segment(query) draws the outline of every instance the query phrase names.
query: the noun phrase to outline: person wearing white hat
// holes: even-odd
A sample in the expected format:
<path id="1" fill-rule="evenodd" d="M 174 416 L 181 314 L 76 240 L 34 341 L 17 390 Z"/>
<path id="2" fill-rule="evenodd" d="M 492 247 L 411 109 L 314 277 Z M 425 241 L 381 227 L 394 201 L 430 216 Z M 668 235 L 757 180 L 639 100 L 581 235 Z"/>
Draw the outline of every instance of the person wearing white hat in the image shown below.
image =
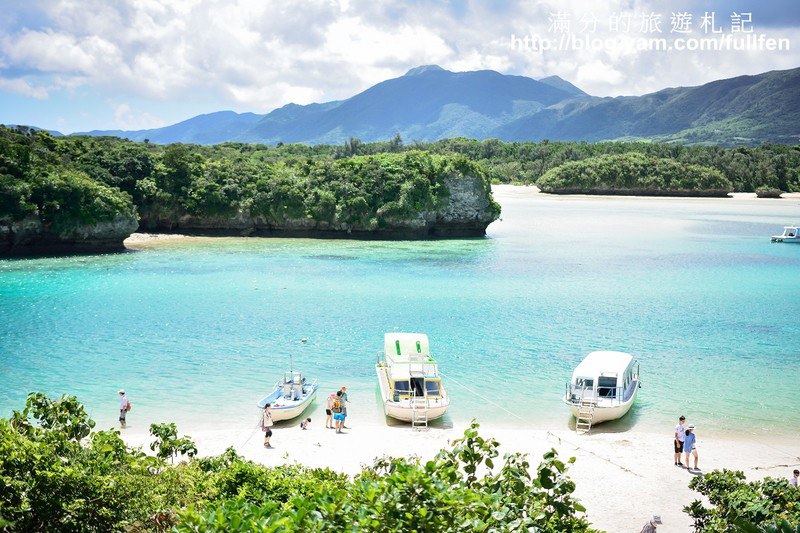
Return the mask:
<path id="1" fill-rule="evenodd" d="M 118 391 L 120 402 L 119 406 L 120 408 L 119 422 L 120 422 L 122 428 L 126 428 L 126 416 L 127 412 L 131 410 L 131 405 L 129 400 L 126 395 L 125 391 L 121 389 Z"/>
<path id="2" fill-rule="evenodd" d="M 698 454 L 696 448 L 696 436 L 694 432 L 695 428 L 695 424 L 690 424 L 686 429 L 684 440 L 684 450 L 687 470 L 691 470 L 689 465 L 690 457 L 690 453 L 694 458 L 694 470 L 698 470 Z"/>

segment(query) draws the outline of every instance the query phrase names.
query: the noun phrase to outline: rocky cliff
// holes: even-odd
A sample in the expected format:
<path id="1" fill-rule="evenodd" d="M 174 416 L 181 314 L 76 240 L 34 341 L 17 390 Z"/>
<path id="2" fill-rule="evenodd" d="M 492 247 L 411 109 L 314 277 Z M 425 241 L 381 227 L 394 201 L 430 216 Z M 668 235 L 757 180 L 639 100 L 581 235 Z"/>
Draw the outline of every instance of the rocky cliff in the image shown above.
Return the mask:
<path id="1" fill-rule="evenodd" d="M 133 214 L 127 213 L 118 215 L 112 220 L 99 222 L 92 224 L 78 224 L 68 229 L 56 229 L 50 224 L 43 223 L 39 217 L 31 216 L 15 221 L 9 218 L 0 218 L 0 256 L 4 255 L 9 256 L 107 252 L 124 250 L 123 241 L 138 228 L 138 222 Z"/>

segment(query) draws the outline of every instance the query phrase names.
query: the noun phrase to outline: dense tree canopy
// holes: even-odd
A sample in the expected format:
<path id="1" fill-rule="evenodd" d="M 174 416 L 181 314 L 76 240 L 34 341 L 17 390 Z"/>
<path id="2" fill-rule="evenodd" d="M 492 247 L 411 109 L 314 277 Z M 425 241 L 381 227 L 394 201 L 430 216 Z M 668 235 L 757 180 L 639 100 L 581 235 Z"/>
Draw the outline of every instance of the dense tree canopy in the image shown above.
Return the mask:
<path id="1" fill-rule="evenodd" d="M 93 224 L 103 221 L 110 221 L 119 216 L 134 216 L 135 210 L 130 195 L 110 183 L 93 178 L 85 171 L 62 163 L 59 153 L 59 144 L 49 133 L 42 131 L 19 131 L 0 128 L 0 218 L 20 219 L 37 214 L 43 223 L 53 226 L 57 231 L 70 228 L 78 224 Z"/>
<path id="2" fill-rule="evenodd" d="M 545 192 L 557 192 L 574 193 L 579 192 L 612 194 L 616 192 L 622 193 L 657 194 L 684 194 L 725 195 L 732 190 L 732 184 L 720 172 L 712 168 L 691 164 L 682 164 L 671 159 L 649 157 L 636 151 L 624 154 L 599 156 L 580 161 L 566 163 L 547 172 L 537 181 L 538 187 Z"/>
<path id="3" fill-rule="evenodd" d="M 397 136 L 387 142 L 363 143 L 354 138 L 340 146 L 286 144 L 277 146 L 235 143 L 206 146 L 176 144 L 164 146 L 109 137 L 55 137 L 41 130 L 0 128 L 0 220 L 20 219 L 33 214 L 57 228 L 112 219 L 118 215 L 130 215 L 137 209 L 142 228 L 154 230 L 168 228 L 187 215 L 206 220 L 211 228 L 215 221 L 241 216 L 260 220 L 266 227 L 280 227 L 288 220 L 313 222 L 315 227 L 356 228 L 366 231 L 379 230 L 394 220 L 437 207 L 448 198 L 448 189 L 442 185 L 448 175 L 469 175 L 496 182 L 546 184 L 557 176 L 580 175 L 593 181 L 601 174 L 626 182 L 630 180 L 665 188 L 732 188 L 738 192 L 760 189 L 800 190 L 800 146 L 764 145 L 757 147 L 726 148 L 639 142 L 580 143 L 570 142 L 506 143 L 494 139 L 483 141 L 458 138 L 428 143 L 405 142 Z M 500 207 L 491 202 L 488 209 L 496 216 Z"/>
<path id="4" fill-rule="evenodd" d="M 460 155 L 435 154 L 417 150 L 403 151 L 400 138 L 385 143 L 385 152 L 358 155 L 363 145 L 355 140 L 345 147 L 265 146 L 241 144 L 202 146 L 176 144 L 165 146 L 131 142 L 115 138 L 74 137 L 55 138 L 44 131 L 1 129 L 0 134 L 0 216 L 18 219 L 34 213 L 48 218 L 58 212 L 80 220 L 102 220 L 116 211 L 138 209 L 143 227 L 155 229 L 169 225 L 186 215 L 212 219 L 238 216 L 259 217 L 264 223 L 279 226 L 287 219 L 309 220 L 341 226 L 358 226 L 366 230 L 382 229 L 391 218 L 411 217 L 420 212 L 441 207 L 450 193 L 444 183 L 447 177 L 469 176 L 480 178 L 488 185 L 488 178 L 481 166 Z M 500 206 L 491 202 L 489 208 L 497 215 Z"/>

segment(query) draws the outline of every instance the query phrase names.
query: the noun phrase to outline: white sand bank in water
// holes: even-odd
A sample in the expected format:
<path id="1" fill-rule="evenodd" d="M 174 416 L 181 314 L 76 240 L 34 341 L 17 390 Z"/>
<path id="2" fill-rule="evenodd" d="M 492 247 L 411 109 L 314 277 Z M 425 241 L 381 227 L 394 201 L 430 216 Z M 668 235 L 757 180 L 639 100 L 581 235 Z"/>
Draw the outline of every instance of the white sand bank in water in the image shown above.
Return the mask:
<path id="1" fill-rule="evenodd" d="M 578 436 L 573 432 L 562 430 L 549 432 L 543 429 L 507 429 L 483 425 L 480 430 L 483 437 L 494 436 L 501 444 L 501 452 L 521 452 L 530 454 L 534 465 L 548 449 L 555 448 L 562 459 L 578 458 L 568 472 L 577 485 L 576 495 L 587 508 L 587 515 L 593 526 L 610 532 L 638 531 L 652 514 L 660 515 L 664 523 L 658 527 L 658 532 L 685 532 L 691 530 L 691 520 L 681 509 L 701 496 L 687 488 L 693 474 L 673 465 L 671 427 L 658 434 L 630 431 L 618 433 L 604 433 L 600 425 L 589 435 Z M 188 427 L 179 427 L 179 433 L 193 436 L 201 455 L 219 454 L 231 445 L 248 459 L 271 466 L 287 463 L 298 463 L 311 467 L 327 467 L 349 474 L 359 473 L 362 464 L 371 464 L 374 458 L 385 455 L 398 457 L 416 455 L 427 460 L 452 440 L 461 436 L 467 424 L 459 423 L 451 429 L 411 430 L 409 426 L 361 425 L 356 405 L 348 418 L 350 429 L 341 434 L 325 428 L 323 418 L 315 417 L 308 431 L 302 431 L 297 423 L 280 423 L 274 429 L 272 440 L 273 449 L 263 449 L 263 433 L 253 427 L 234 430 L 193 430 Z M 698 428 L 699 465 L 703 472 L 724 468 L 744 471 L 748 480 L 786 476 L 800 464 L 800 445 L 786 442 L 706 439 L 702 428 Z M 130 445 L 146 447 L 151 440 L 143 424 L 123 431 L 123 436 Z"/>
<path id="2" fill-rule="evenodd" d="M 497 201 L 501 202 L 508 199 L 537 197 L 542 199 L 567 200 L 571 198 L 593 199 L 615 199 L 620 200 L 631 199 L 640 200 L 707 201 L 719 202 L 744 201 L 752 201 L 765 206 L 771 202 L 783 203 L 800 201 L 800 193 L 785 193 L 778 199 L 757 198 L 755 193 L 740 192 L 732 193 L 729 198 L 707 197 L 681 197 L 659 196 L 635 196 L 613 195 L 549 194 L 543 193 L 535 186 L 500 184 L 492 184 L 493 195 Z"/>
<path id="3" fill-rule="evenodd" d="M 143 233 L 134 233 L 124 240 L 124 246 L 131 248 L 135 248 L 138 246 L 144 246 L 155 242 L 174 241 L 190 239 L 194 237 L 178 234 Z"/>

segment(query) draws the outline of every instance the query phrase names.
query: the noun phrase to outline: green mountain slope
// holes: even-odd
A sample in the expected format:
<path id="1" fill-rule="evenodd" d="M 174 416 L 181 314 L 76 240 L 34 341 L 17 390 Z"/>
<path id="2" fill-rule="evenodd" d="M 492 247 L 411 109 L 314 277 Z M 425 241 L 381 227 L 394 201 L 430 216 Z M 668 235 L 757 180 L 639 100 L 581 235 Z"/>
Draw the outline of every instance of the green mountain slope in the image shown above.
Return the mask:
<path id="1" fill-rule="evenodd" d="M 786 71 L 774 71 L 754 76 L 743 76 L 713 82 L 697 87 L 667 89 L 638 97 L 595 98 L 569 102 L 564 105 L 552 106 L 536 114 L 516 120 L 495 130 L 495 136 L 505 140 L 537 140 L 547 138 L 554 140 L 580 140 L 595 141 L 617 139 L 648 139 L 689 143 L 740 144 L 756 144 L 767 141 L 790 144 L 797 142 L 800 134 L 800 68 Z"/>

